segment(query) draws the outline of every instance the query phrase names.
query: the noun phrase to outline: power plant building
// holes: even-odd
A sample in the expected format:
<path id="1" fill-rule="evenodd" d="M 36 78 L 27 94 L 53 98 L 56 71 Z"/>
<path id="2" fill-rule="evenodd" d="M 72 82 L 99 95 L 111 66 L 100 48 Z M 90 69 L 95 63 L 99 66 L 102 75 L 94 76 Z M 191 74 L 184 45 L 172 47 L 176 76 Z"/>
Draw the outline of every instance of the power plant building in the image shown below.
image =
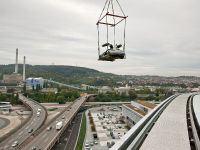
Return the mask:
<path id="1" fill-rule="evenodd" d="M 36 90 L 36 88 L 39 84 L 40 88 L 43 88 L 44 83 L 44 79 L 40 77 L 38 78 L 27 78 L 26 81 L 26 85 L 32 87 L 34 87 Z"/>
<path id="2" fill-rule="evenodd" d="M 3 75 L 3 82 L 6 83 L 20 83 L 18 82 L 22 81 L 22 75 L 13 73 L 14 74 L 9 74 L 11 75 L 7 74 Z"/>
<path id="3" fill-rule="evenodd" d="M 22 75 L 18 73 L 18 49 L 16 49 L 16 56 L 15 69 L 14 73 L 10 74 L 4 74 L 3 77 L 3 82 L 6 83 L 14 83 L 15 84 L 21 82 L 23 79 Z"/>

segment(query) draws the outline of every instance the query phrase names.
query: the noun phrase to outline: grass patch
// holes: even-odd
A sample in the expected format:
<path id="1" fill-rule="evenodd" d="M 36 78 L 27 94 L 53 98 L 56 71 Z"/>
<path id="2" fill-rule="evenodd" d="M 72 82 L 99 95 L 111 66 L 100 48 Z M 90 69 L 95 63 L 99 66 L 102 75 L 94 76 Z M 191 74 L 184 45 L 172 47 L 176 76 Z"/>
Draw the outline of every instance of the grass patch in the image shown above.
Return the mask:
<path id="1" fill-rule="evenodd" d="M 49 108 L 48 111 L 53 111 L 59 108 Z"/>
<path id="2" fill-rule="evenodd" d="M 81 128 L 79 134 L 78 141 L 76 146 L 76 150 L 82 150 L 83 146 L 83 144 L 86 132 L 86 116 L 84 112 L 83 115 L 82 119 Z"/>

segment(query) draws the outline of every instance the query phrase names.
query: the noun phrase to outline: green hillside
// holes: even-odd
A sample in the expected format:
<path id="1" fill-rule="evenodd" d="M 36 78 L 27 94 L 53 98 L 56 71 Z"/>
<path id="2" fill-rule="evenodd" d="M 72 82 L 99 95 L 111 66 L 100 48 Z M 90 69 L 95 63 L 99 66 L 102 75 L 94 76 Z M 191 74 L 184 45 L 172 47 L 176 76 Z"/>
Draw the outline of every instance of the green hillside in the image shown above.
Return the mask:
<path id="1" fill-rule="evenodd" d="M 69 66 L 57 65 L 52 66 L 44 65 L 26 65 L 26 77 L 42 77 L 46 79 L 51 79 L 60 82 L 70 84 L 80 84 L 78 85 L 85 83 L 83 84 L 98 85 L 113 85 L 115 82 L 113 78 L 114 77 L 118 77 L 117 75 L 106 73 L 100 72 L 96 70 L 82 67 Z M 3 74 L 10 74 L 13 72 L 14 72 L 15 65 L 14 64 L 11 64 L 7 65 L 0 65 L 0 78 L 2 81 Z M 22 73 L 22 68 L 23 68 L 22 64 L 19 64 L 19 73 L 23 74 Z"/>

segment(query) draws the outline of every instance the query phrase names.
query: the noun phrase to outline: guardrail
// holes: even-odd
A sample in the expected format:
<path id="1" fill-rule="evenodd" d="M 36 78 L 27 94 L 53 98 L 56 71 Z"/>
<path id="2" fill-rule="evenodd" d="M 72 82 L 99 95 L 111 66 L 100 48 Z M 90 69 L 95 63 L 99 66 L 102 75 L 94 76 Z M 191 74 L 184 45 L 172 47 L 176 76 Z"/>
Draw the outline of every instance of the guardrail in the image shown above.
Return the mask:
<path id="1" fill-rule="evenodd" d="M 192 103 L 193 103 L 193 97 L 196 95 L 192 95 L 188 98 L 186 110 L 187 111 L 186 114 L 187 121 L 188 131 L 189 138 L 191 150 L 200 150 L 200 142 L 199 135 L 198 130 L 199 132 L 199 127 L 195 125 L 197 125 L 197 120 L 195 120 L 195 114 Z"/>
<path id="2" fill-rule="evenodd" d="M 12 130 L 8 133 L 0 138 L 0 141 L 3 142 L 5 140 L 14 133 L 18 130 L 22 128 L 31 118 L 33 114 L 32 111 L 33 111 L 31 107 L 29 105 L 19 98 L 20 101 L 27 107 L 31 110 L 31 116 L 29 117 L 24 121 L 17 127 Z"/>
<path id="3" fill-rule="evenodd" d="M 155 123 L 156 121 L 164 110 L 170 103 L 173 99 L 174 99 L 179 95 L 173 95 L 165 100 L 160 104 L 154 108 L 151 112 L 142 118 L 136 125 L 132 127 L 122 139 L 111 148 L 109 149 L 112 150 L 116 150 L 133 149 L 139 149 L 139 148 L 147 136 L 149 132 Z"/>
<path id="4" fill-rule="evenodd" d="M 64 125 L 62 129 L 61 127 L 61 129 L 56 137 L 55 136 L 53 140 L 52 138 L 52 143 L 51 141 L 50 146 L 49 144 L 45 150 L 51 150 L 51 149 L 55 144 L 58 140 L 59 141 L 60 138 L 62 134 L 67 128 L 68 126 L 71 122 L 78 112 L 80 110 L 81 106 L 77 109 L 76 113 L 75 111 L 74 113 L 70 119 L 67 123 L 66 125 L 65 123 L 65 127 Z M 85 102 L 88 98 L 90 97 L 86 97 L 86 98 Z"/>
<path id="5" fill-rule="evenodd" d="M 43 105 L 36 101 L 32 99 L 28 98 L 24 96 L 24 97 L 30 101 L 33 101 L 31 102 L 38 103 L 36 104 L 40 106 L 44 109 L 45 113 L 45 117 L 41 124 L 40 125 L 37 130 L 35 130 L 32 134 L 32 136 L 30 136 L 18 146 L 18 149 L 22 149 L 28 142 L 29 144 L 29 141 L 31 141 L 33 137 L 33 135 L 37 134 L 39 130 L 40 131 L 42 130 L 40 130 L 42 125 L 43 125 L 47 118 L 47 110 Z M 27 104 L 26 102 L 25 104 Z"/>
<path id="6" fill-rule="evenodd" d="M 45 118 L 39 128 L 43 125 L 47 118 L 47 113 L 48 115 L 47 110 L 43 105 L 36 101 L 32 99 L 28 98 L 26 98 L 34 102 L 35 103 L 36 103 L 42 107 L 44 109 L 45 113 Z"/>
<path id="7" fill-rule="evenodd" d="M 199 139 L 200 139 L 200 123 L 197 118 L 197 116 L 194 110 L 194 106 L 193 99 L 192 100 L 192 104 L 191 104 L 193 112 L 193 116 L 196 128 Z M 200 93 L 198 94 L 199 96 L 200 94 Z"/>

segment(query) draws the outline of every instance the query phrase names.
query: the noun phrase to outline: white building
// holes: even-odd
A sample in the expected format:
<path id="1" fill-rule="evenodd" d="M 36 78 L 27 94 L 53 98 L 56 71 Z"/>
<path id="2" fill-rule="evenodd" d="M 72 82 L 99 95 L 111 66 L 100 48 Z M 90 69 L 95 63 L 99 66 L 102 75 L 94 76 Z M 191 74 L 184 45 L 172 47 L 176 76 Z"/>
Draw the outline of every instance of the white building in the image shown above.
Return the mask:
<path id="1" fill-rule="evenodd" d="M 192 87 L 191 92 L 200 92 L 200 89 L 198 88 L 193 88 Z"/>
<path id="2" fill-rule="evenodd" d="M 0 93 L 7 93 L 7 89 L 6 86 L 0 86 Z"/>
<path id="3" fill-rule="evenodd" d="M 97 89 L 97 87 L 85 84 L 81 84 L 82 89 L 84 90 L 93 89 Z"/>
<path id="4" fill-rule="evenodd" d="M 116 93 L 120 95 L 125 94 L 127 96 L 129 96 L 129 92 L 131 89 L 132 88 L 126 85 L 125 87 L 121 87 L 117 88 L 114 89 Z"/>
<path id="5" fill-rule="evenodd" d="M 98 89 L 98 93 L 106 94 L 108 92 L 113 92 L 113 89 L 111 87 L 107 86 L 104 86 Z"/>
<path id="6" fill-rule="evenodd" d="M 138 101 L 136 102 L 132 101 L 131 104 L 126 104 L 122 105 L 122 115 L 124 116 L 125 120 L 126 124 L 132 127 L 134 125 L 143 117 L 153 109 L 156 105 L 147 101 Z"/>
<path id="7" fill-rule="evenodd" d="M 12 105 L 9 103 L 11 102 L 0 102 L 0 113 L 5 114 L 9 113 L 10 109 L 11 111 Z"/>
<path id="8" fill-rule="evenodd" d="M 40 77 L 38 78 L 27 78 L 26 81 L 26 85 L 29 86 L 34 87 L 36 90 L 37 85 L 39 85 L 42 89 L 44 84 L 44 79 Z"/>

